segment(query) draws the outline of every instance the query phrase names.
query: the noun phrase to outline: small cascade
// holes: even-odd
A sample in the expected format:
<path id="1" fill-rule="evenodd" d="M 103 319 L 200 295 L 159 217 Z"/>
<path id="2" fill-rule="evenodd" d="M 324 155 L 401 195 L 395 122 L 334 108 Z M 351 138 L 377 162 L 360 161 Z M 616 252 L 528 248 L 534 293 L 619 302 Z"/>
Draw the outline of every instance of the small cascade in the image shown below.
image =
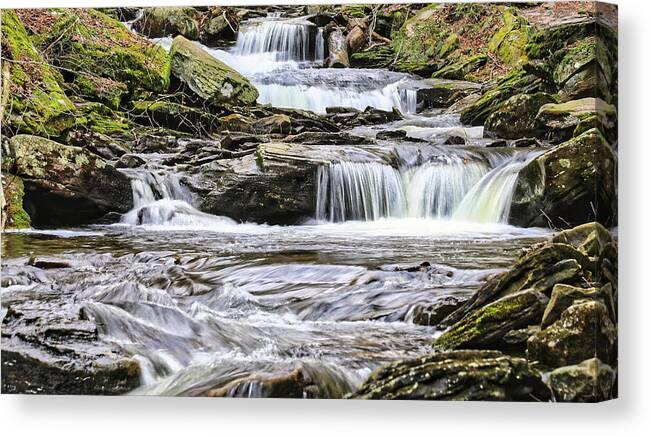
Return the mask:
<path id="1" fill-rule="evenodd" d="M 252 23 L 240 30 L 234 52 L 240 55 L 245 56 L 273 52 L 276 61 L 323 62 L 325 55 L 325 46 L 322 31 L 311 22 L 290 20 L 276 20 Z"/>
<path id="2" fill-rule="evenodd" d="M 175 174 L 163 173 L 146 170 L 124 170 L 131 179 L 134 206 L 132 210 L 123 215 L 121 223 L 131 225 L 176 226 L 208 226 L 216 224 L 236 224 L 232 219 L 203 213 L 192 206 L 193 199 L 191 194 L 181 183 L 179 178 Z"/>
<path id="3" fill-rule="evenodd" d="M 520 170 L 526 166 L 533 159 L 542 152 L 531 152 L 529 153 L 516 154 L 513 158 L 502 163 L 481 179 L 465 197 L 452 217 L 456 220 L 460 220 L 486 223 L 490 222 L 507 223 L 510 215 L 510 208 L 514 190 Z"/>
<path id="4" fill-rule="evenodd" d="M 517 153 L 509 157 L 502 156 L 489 160 L 494 166 L 483 160 L 471 160 L 462 156 L 453 156 L 400 170 L 381 163 L 345 162 L 320 167 L 317 173 L 317 198 L 316 219 L 334 222 L 350 220 L 372 221 L 384 218 L 419 218 L 490 223 L 507 223 L 510 211 L 510 205 L 516 181 L 520 170 L 539 153 Z"/>

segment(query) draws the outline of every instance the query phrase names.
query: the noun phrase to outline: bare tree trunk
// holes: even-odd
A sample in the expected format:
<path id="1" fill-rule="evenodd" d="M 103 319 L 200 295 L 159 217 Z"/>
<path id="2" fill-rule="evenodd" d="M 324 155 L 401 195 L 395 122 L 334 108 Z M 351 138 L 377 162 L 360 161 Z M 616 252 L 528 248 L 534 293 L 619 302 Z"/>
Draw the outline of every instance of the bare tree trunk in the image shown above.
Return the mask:
<path id="1" fill-rule="evenodd" d="M 331 68 L 346 68 L 350 67 L 346 40 L 341 29 L 337 28 L 328 33 L 327 40 L 329 52 L 329 56 L 326 62 L 326 67 Z"/>

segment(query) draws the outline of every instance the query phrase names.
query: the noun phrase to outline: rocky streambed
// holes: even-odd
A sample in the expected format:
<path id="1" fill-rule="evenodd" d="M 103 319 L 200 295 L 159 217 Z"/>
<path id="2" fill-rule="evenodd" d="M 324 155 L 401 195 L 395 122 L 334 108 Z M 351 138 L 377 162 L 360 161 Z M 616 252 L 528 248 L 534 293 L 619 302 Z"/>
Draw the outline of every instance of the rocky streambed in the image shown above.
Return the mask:
<path id="1" fill-rule="evenodd" d="M 507 6 L 486 4 L 247 8 L 172 8 L 3 11 L 3 97 L 2 392 L 66 394 L 139 394 L 261 397 L 598 401 L 617 396 L 617 278 L 616 31 L 609 10 L 556 9 L 545 5 Z"/>

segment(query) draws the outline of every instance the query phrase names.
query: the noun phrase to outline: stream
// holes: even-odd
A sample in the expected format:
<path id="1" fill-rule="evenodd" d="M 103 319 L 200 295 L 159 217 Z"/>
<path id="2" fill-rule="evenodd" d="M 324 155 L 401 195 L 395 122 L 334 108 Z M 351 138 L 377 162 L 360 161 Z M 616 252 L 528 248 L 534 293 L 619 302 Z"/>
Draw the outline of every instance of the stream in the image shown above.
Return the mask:
<path id="1" fill-rule="evenodd" d="M 519 170 L 541 151 L 485 148 L 481 128 L 461 126 L 457 115 L 418 112 L 415 90 L 419 80 L 406 74 L 377 70 L 319 68 L 327 54 L 321 31 L 308 21 L 275 17 L 244 23 L 234 47 L 205 50 L 248 77 L 260 92 L 259 102 L 323 113 L 328 106 L 347 106 L 362 110 L 369 106 L 387 110 L 397 107 L 406 119 L 386 125 L 354 128 L 351 133 L 373 137 L 380 129 L 404 129 L 411 138 L 438 143 L 453 131 L 469 139 L 467 147 L 384 141 L 361 149 L 391 148 L 398 157 L 397 165 L 351 159 L 318 168 L 315 213 L 298 226 L 274 226 L 261 223 L 245 223 L 197 211 L 194 198 L 171 168 L 162 165 L 163 155 L 142 155 L 148 163 L 137 169 L 122 169 L 131 178 L 135 207 L 116 224 L 67 229 L 14 231 L 3 234 L 3 273 L 11 279 L 3 283 L 3 296 L 27 290 L 74 294 L 74 302 L 100 327 L 100 334 L 140 362 L 143 383 L 133 394 L 267 396 L 268 381 L 299 369 L 311 391 L 303 395 L 330 398 L 342 397 L 357 388 L 376 367 L 393 360 L 430 353 L 439 329 L 414 323 L 415 312 L 448 297 L 469 297 L 489 276 L 508 267 L 524 248 L 549 236 L 549 229 L 515 227 L 508 224 L 510 201 Z M 32 254 L 66 259 L 73 267 L 38 275 L 23 267 Z M 172 40 L 163 38 L 156 41 L 168 49 Z"/>

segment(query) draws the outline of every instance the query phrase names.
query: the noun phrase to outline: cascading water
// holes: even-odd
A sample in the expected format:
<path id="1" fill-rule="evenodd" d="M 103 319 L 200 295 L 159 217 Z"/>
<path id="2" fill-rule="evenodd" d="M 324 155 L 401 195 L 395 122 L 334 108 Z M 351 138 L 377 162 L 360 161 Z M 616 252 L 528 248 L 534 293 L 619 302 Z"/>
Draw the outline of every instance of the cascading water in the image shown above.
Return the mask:
<path id="1" fill-rule="evenodd" d="M 495 157 L 491 160 L 498 165 L 491 169 L 488 162 L 480 161 L 471 161 L 464 157 L 454 156 L 402 170 L 396 169 L 386 164 L 358 162 L 343 162 L 320 167 L 317 172 L 317 199 L 316 220 L 338 222 L 349 220 L 373 221 L 382 218 L 420 218 L 492 223 L 507 223 L 513 191 L 519 171 L 540 152 L 518 153 L 505 160 Z"/>

